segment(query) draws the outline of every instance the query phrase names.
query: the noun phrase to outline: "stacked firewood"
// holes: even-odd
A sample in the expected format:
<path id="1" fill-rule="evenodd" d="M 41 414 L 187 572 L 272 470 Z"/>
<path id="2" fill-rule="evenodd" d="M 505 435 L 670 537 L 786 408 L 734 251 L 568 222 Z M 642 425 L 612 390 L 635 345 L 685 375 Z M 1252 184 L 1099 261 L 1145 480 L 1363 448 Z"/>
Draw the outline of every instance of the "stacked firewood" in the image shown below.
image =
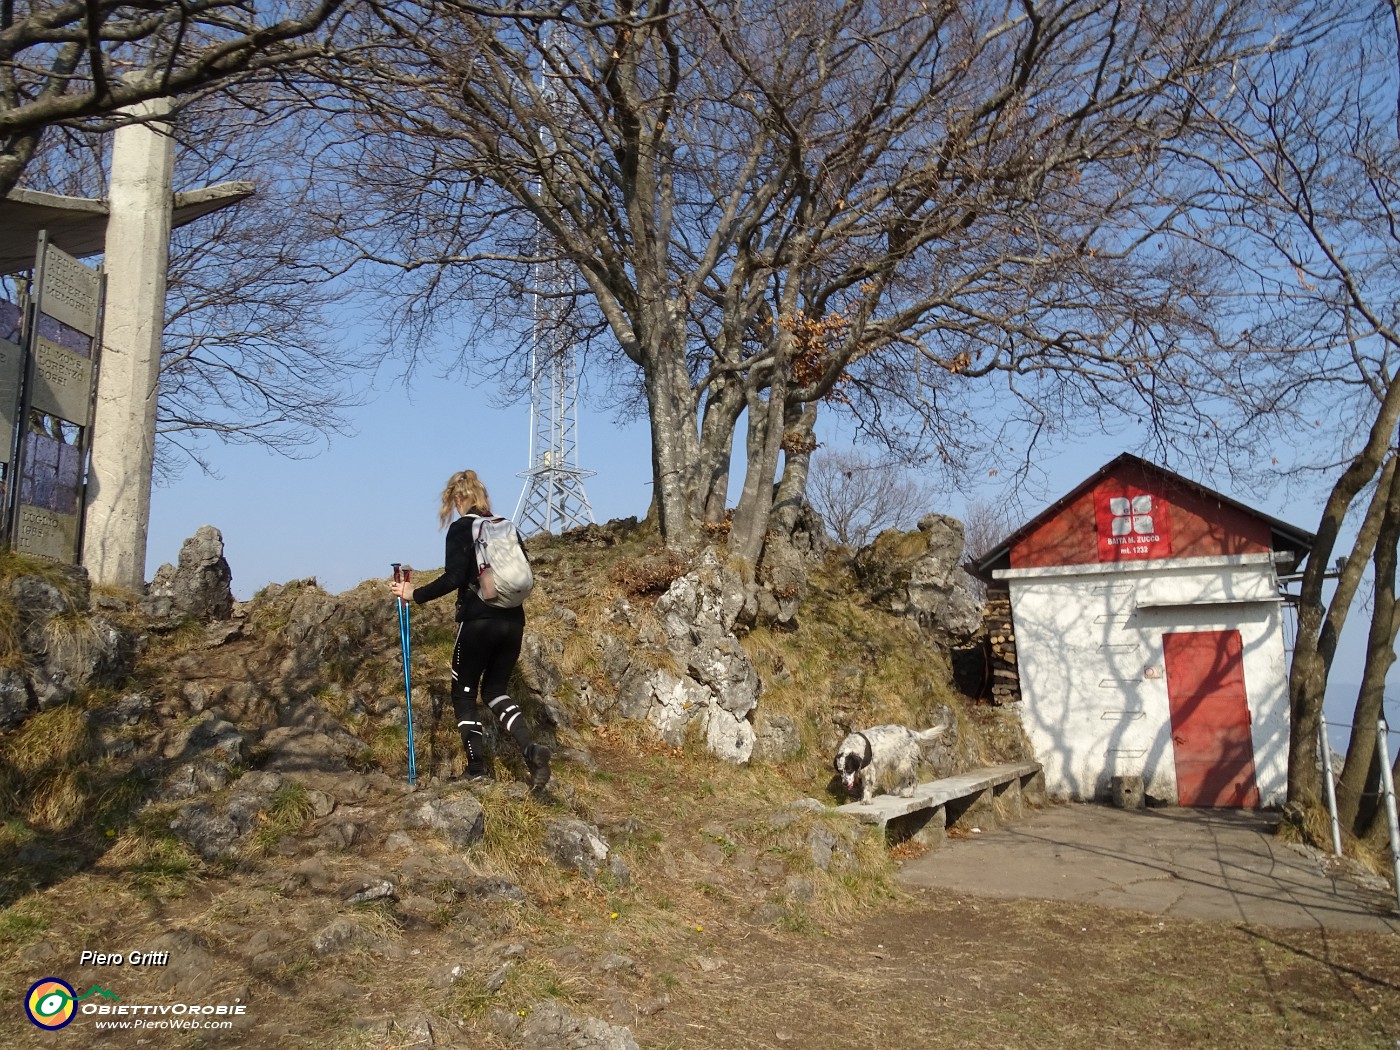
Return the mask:
<path id="1" fill-rule="evenodd" d="M 991 681 L 990 702 L 997 706 L 1021 701 L 1011 606 L 1008 590 L 991 590 L 987 596 L 984 617 L 989 659 L 989 669 Z"/>

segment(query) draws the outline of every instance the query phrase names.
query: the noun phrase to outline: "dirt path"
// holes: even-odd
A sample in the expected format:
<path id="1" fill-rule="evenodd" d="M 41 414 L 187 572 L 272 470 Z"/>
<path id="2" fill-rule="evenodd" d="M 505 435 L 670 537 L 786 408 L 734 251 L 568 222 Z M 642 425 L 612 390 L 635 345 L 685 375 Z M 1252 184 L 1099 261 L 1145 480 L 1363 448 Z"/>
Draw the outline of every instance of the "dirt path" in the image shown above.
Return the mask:
<path id="1" fill-rule="evenodd" d="M 1274 838 L 1268 814 L 1174 810 L 1126 812 L 1103 807 L 1048 806 L 1015 826 L 966 836 L 904 864 L 900 879 L 916 893 L 916 902 L 804 941 L 758 933 L 730 945 L 714 980 L 691 982 L 672 1009 L 636 1028 L 643 1047 L 763 1047 L 809 1045 L 895 1050 L 938 1047 L 1300 1046 L 1394 1048 L 1400 1040 L 1400 937 L 1392 896 L 1327 873 L 1319 857 Z"/>
<path id="2" fill-rule="evenodd" d="M 1175 919 L 1072 903 L 959 896 L 946 891 L 922 890 L 917 903 L 813 939 L 757 933 L 721 947 L 702 965 L 719 967 L 710 974 L 693 973 L 667 1010 L 634 1026 L 640 1046 L 662 1048 L 815 1046 L 891 1050 L 952 1047 L 1375 1047 L 1393 1048 L 1400 1034 L 1400 943 L 1392 934 L 1316 932 Z"/>
<path id="3" fill-rule="evenodd" d="M 1024 820 L 1010 826 L 963 837 L 904 866 L 901 877 L 907 885 L 1000 897 L 1068 900 L 1171 917 L 1216 920 L 1288 928 L 1400 934 L 1395 897 L 1378 879 L 1359 881 L 1335 870 L 1327 857 L 1276 837 L 1277 814 L 1234 810 L 1151 809 L 1127 811 L 1099 805 L 1052 805 L 1027 812 Z"/>

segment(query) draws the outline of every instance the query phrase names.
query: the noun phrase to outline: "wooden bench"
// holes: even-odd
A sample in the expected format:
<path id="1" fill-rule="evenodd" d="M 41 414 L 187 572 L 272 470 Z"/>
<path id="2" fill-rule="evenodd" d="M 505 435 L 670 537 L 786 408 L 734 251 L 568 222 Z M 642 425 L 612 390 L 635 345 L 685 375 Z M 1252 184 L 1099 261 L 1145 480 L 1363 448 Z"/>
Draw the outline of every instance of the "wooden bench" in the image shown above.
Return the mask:
<path id="1" fill-rule="evenodd" d="M 1017 762 L 983 768 L 917 785 L 912 796 L 876 795 L 868 806 L 857 801 L 836 807 L 836 811 L 853 817 L 862 823 L 880 826 L 889 841 L 900 841 L 910 838 L 933 845 L 942 841 L 949 827 L 993 826 L 996 821 L 994 806 L 999 799 L 1008 818 L 1020 817 L 1024 798 L 1043 801 L 1044 787 L 1041 765 L 1037 762 Z"/>

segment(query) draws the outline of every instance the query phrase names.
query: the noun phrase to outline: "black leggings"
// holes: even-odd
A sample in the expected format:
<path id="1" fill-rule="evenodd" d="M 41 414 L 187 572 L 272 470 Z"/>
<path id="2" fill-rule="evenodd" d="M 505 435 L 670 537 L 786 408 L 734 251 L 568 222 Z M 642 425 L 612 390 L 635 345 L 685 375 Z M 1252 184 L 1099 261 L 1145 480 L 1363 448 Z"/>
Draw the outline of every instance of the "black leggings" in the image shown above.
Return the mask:
<path id="1" fill-rule="evenodd" d="M 452 661 L 452 704 L 470 769 L 476 771 L 484 767 L 484 731 L 478 712 L 478 695 L 484 696 L 487 706 L 524 752 L 530 747 L 531 741 L 522 712 L 508 695 L 509 679 L 521 651 L 524 628 L 523 623 L 497 618 L 463 620 L 459 625 Z"/>

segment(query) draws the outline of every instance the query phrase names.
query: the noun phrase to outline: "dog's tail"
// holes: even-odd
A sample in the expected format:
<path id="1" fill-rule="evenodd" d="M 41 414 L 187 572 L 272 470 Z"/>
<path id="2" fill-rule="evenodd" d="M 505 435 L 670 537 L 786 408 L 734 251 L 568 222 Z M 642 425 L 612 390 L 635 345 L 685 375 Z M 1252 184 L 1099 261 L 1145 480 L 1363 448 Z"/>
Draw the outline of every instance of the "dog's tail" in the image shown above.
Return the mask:
<path id="1" fill-rule="evenodd" d="M 945 725 L 940 725 L 921 731 L 916 731 L 915 736 L 921 741 L 929 741 L 943 734 L 949 728 Z"/>

